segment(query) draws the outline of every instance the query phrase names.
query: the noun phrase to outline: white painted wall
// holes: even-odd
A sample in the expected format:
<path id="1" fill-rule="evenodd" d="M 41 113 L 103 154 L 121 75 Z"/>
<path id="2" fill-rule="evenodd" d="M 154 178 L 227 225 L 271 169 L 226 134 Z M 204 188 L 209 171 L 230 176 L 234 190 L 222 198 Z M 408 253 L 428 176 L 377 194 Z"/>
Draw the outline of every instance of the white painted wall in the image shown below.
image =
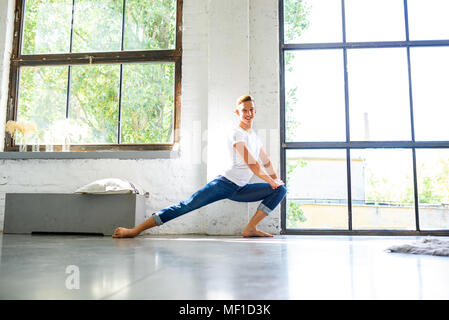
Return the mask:
<path id="1" fill-rule="evenodd" d="M 181 156 L 177 159 L 123 160 L 106 159 L 96 160 L 0 160 L 0 226 L 3 226 L 4 192 L 73 192 L 76 188 L 93 180 L 108 177 L 119 177 L 134 181 L 149 191 L 150 197 L 147 201 L 147 215 L 185 199 L 219 173 L 222 154 L 223 132 L 236 123 L 232 111 L 237 96 L 249 93 L 255 97 L 258 110 L 255 127 L 266 141 L 266 148 L 271 155 L 275 166 L 279 167 L 279 97 L 277 0 L 184 0 L 183 58 L 181 132 Z M 254 212 L 257 203 L 251 204 L 237 203 L 226 200 L 208 206 L 183 216 L 160 227 L 151 229 L 148 233 L 177 233 L 238 234 Z M 5 118 L 7 86 L 9 68 L 8 62 L 12 36 L 12 0 L 1 0 L 0 8 L 0 117 Z M 279 233 L 279 207 L 261 225 L 268 232 Z M 4 132 L 4 119 L 0 123 L 0 132 Z"/>

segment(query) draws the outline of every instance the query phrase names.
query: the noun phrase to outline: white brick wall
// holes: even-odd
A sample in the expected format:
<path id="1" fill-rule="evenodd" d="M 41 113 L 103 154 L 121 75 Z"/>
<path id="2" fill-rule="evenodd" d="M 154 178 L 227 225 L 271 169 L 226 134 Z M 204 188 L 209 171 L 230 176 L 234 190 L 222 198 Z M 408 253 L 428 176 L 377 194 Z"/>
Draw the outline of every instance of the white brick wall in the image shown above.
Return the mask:
<path id="1" fill-rule="evenodd" d="M 0 230 L 3 225 L 4 192 L 73 192 L 76 188 L 93 180 L 108 177 L 120 177 L 135 181 L 151 193 L 147 203 L 147 215 L 188 197 L 218 173 L 222 154 L 221 141 L 223 131 L 236 122 L 231 112 L 237 96 L 247 93 L 253 94 L 256 98 L 259 113 L 256 119 L 256 128 L 267 132 L 267 140 L 272 142 L 267 148 L 277 166 L 279 159 L 279 126 L 277 14 L 277 1 L 267 0 L 184 0 L 183 56 L 181 134 L 181 155 L 180 159 L 122 160 L 107 159 L 97 160 L 0 160 Z M 253 213 L 257 204 L 236 203 L 226 200 L 193 212 L 160 227 L 151 229 L 148 233 L 185 233 L 238 234 Z M 13 12 L 10 5 L 14 0 L 1 0 L 0 6 L 0 115 L 4 120 L 9 67 L 5 68 L 9 55 Z M 262 223 L 266 230 L 277 233 L 279 229 L 279 209 Z M 3 142 L 4 123 L 3 119 L 0 123 L 1 138 Z"/>

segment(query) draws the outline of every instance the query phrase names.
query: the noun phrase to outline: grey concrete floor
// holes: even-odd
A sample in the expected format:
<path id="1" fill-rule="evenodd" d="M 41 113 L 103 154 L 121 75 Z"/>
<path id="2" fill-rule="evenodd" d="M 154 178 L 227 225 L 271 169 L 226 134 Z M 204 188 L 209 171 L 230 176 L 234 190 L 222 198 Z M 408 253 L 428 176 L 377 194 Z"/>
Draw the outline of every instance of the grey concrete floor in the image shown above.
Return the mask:
<path id="1" fill-rule="evenodd" d="M 143 236 L 133 239 L 113 239 L 109 237 L 52 235 L 18 235 L 0 234 L 0 299 L 190 299 L 194 300 L 219 299 L 384 299 L 449 299 L 449 258 L 432 256 L 391 253 L 385 251 L 390 245 L 414 242 L 419 237 L 326 236 L 276 236 L 272 239 L 207 236 Z"/>

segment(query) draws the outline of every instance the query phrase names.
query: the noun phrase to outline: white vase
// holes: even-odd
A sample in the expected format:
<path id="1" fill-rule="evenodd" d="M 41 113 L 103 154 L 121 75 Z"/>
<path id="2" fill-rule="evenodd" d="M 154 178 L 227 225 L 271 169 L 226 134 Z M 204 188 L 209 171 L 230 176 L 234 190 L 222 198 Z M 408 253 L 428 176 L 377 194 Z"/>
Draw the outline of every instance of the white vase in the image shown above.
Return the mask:
<path id="1" fill-rule="evenodd" d="M 62 146 L 62 152 L 70 152 L 70 147 L 71 143 L 70 138 L 69 136 L 66 136 L 64 140 L 64 142 Z"/>

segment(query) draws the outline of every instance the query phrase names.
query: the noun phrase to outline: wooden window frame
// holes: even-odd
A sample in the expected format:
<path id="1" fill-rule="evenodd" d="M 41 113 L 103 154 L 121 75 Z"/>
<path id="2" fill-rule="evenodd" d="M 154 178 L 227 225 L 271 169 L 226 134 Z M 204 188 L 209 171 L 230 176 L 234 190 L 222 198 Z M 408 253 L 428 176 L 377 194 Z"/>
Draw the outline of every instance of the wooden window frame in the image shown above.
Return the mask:
<path id="1" fill-rule="evenodd" d="M 131 51 L 97 52 L 79 53 L 22 55 L 21 51 L 23 31 L 24 11 L 25 0 L 16 0 L 13 41 L 10 69 L 6 121 L 11 120 L 17 120 L 20 68 L 24 66 L 86 65 L 91 64 L 111 64 L 157 62 L 171 62 L 175 64 L 174 110 L 173 139 L 173 143 L 157 144 L 129 144 L 71 145 L 71 151 L 117 151 L 124 150 L 137 151 L 160 150 L 173 150 L 175 145 L 179 143 L 180 139 L 180 115 L 181 111 L 182 73 L 182 16 L 183 0 L 177 0 L 176 17 L 176 34 L 175 49 L 171 50 L 149 50 Z M 5 151 L 10 152 L 15 152 L 19 149 L 11 137 L 5 137 Z M 54 145 L 54 151 L 60 151 L 62 147 L 61 145 Z M 120 128 L 120 117 L 117 124 Z M 42 146 L 40 151 L 44 151 Z M 126 4 L 126 0 L 122 1 Z"/>

